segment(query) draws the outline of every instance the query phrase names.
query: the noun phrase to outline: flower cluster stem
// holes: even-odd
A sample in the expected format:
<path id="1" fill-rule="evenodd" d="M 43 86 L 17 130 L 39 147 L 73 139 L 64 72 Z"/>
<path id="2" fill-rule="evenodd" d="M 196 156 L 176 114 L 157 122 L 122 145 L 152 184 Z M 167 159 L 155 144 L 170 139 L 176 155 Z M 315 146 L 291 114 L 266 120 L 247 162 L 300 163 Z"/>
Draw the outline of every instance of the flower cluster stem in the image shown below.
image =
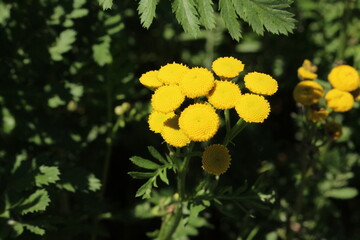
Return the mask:
<path id="1" fill-rule="evenodd" d="M 186 197 L 186 176 L 189 162 L 192 155 L 187 155 L 182 162 L 178 164 L 177 173 L 177 189 L 179 196 L 179 201 L 174 205 L 176 206 L 173 214 L 164 217 L 159 234 L 157 240 L 170 240 L 172 236 L 176 230 L 182 218 L 182 213 L 183 203 Z M 186 153 L 191 153 L 195 143 L 190 143 Z"/>
<path id="2" fill-rule="evenodd" d="M 223 145 L 226 146 L 248 125 L 242 118 L 239 118 L 239 119 L 235 125 L 234 126 L 234 127 L 227 131 L 226 135 L 224 139 Z M 225 121 L 229 121 L 230 120 L 226 120 L 226 118 L 229 118 L 229 114 L 225 114 Z"/>

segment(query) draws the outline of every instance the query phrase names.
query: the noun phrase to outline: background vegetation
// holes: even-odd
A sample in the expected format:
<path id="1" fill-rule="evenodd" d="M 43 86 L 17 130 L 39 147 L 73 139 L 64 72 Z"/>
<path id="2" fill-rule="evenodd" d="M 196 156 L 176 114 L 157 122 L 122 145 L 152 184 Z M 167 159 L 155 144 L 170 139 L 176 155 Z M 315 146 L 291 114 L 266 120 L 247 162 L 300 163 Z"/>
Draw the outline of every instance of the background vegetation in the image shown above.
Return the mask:
<path id="1" fill-rule="evenodd" d="M 166 149 L 160 138 L 148 130 L 147 121 L 151 91 L 139 85 L 138 79 L 143 73 L 173 61 L 208 67 L 216 57 L 233 56 L 244 62 L 248 71 L 254 70 L 272 75 L 279 81 L 279 92 L 271 98 L 272 113 L 264 124 L 248 127 L 235 142 L 232 167 L 221 179 L 223 184 L 238 188 L 246 185 L 250 188 L 256 186 L 270 201 L 265 208 L 251 205 L 243 209 L 232 200 L 219 207 L 211 205 L 179 239 L 279 239 L 359 239 L 360 235 L 359 174 L 360 168 L 359 103 L 352 111 L 337 117 L 343 124 L 343 137 L 329 145 L 309 178 L 300 207 L 295 207 L 301 171 L 301 157 L 304 136 L 301 124 L 301 113 L 292 98 L 292 90 L 298 81 L 297 69 L 306 58 L 318 65 L 318 77 L 324 80 L 335 62 L 342 61 L 360 70 L 360 2 L 353 0 L 294 1 L 269 1 L 269 7 L 282 16 L 278 23 L 265 18 L 256 24 L 250 17 L 255 8 L 245 12 L 235 12 L 228 0 L 203 1 L 213 5 L 211 18 L 203 19 L 209 14 L 202 14 L 199 6 L 194 7 L 192 1 L 140 1 L 115 1 L 103 0 L 99 3 L 82 0 L 14 1 L 5 0 L 0 3 L 0 121 L 0 239 L 146 239 L 146 233 L 158 229 L 160 221 L 148 203 L 134 197 L 142 182 L 131 178 L 127 173 L 135 168 L 128 159 L 133 155 L 149 156 L 147 146 L 151 145 L 159 149 Z M 240 1 L 246 10 L 265 1 Z M 181 9 L 199 13 L 199 20 L 186 13 L 181 13 Z M 290 218 L 295 214 L 300 215 L 301 223 Z M 181 3 L 189 3 L 188 8 L 181 8 Z M 200 168 L 200 163 L 192 162 L 193 167 Z"/>

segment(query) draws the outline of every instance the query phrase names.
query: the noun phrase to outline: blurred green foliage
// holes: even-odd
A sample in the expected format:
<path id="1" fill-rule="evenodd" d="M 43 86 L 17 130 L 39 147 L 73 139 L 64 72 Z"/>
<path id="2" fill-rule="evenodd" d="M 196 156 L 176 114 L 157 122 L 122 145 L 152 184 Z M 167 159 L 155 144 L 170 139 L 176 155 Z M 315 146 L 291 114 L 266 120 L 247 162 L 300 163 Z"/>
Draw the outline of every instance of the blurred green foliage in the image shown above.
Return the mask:
<path id="1" fill-rule="evenodd" d="M 318 162 L 305 190 L 301 214 L 302 226 L 290 219 L 300 178 L 301 130 L 297 108 L 292 98 L 292 90 L 297 81 L 296 70 L 307 57 L 320 67 L 319 75 L 325 79 L 333 63 L 342 60 L 360 70 L 359 25 L 360 2 L 353 0 L 340 1 L 330 0 L 313 1 L 307 0 L 291 2 L 284 1 L 238 1 L 239 6 L 231 5 L 237 1 L 203 1 L 203 6 L 193 5 L 194 1 L 139 1 L 119 1 L 103 0 L 96 2 L 81 0 L 15 1 L 5 0 L 0 3 L 0 122 L 0 239 L 146 239 L 146 233 L 157 229 L 159 222 L 149 217 L 158 216 L 167 204 L 162 197 L 170 194 L 155 191 L 152 203 L 134 199 L 141 182 L 132 180 L 126 173 L 135 170 L 128 158 L 133 155 L 151 157 L 145 147 L 152 144 L 158 149 L 165 149 L 159 138 L 148 131 L 146 121 L 150 91 L 139 86 L 138 79 L 145 71 L 153 70 L 166 63 L 176 61 L 208 67 L 217 56 L 233 56 L 242 60 L 249 68 L 273 75 L 279 82 L 279 93 L 272 99 L 272 115 L 264 125 L 247 128 L 231 151 L 235 153 L 230 171 L 220 179 L 220 186 L 232 185 L 233 189 L 224 189 L 223 196 L 236 197 L 244 185 L 254 186 L 260 176 L 259 191 L 274 201 L 265 209 L 253 211 L 253 207 L 243 209 L 230 200 L 218 205 L 214 204 L 206 211 L 188 206 L 187 220 L 179 228 L 177 240 L 191 235 L 193 239 L 286 239 L 290 231 L 293 239 L 359 239 L 360 235 L 359 178 L 360 164 L 359 107 L 339 118 L 344 127 L 343 138 L 321 149 L 323 158 Z M 272 25 L 268 18 L 272 11 L 279 12 L 289 22 L 283 26 Z M 241 4 L 253 7 L 253 11 L 264 11 L 259 19 L 254 19 Z M 274 33 L 294 33 L 286 37 L 268 34 L 265 30 Z M 189 10 L 195 24 L 182 17 Z M 200 168 L 200 162 L 190 162 L 191 167 Z M 191 3 L 193 9 L 175 4 Z M 183 31 L 176 19 L 190 34 Z M 289 10 L 295 14 L 296 24 Z M 164 191 L 172 191 L 163 184 Z M 173 176 L 168 175 L 170 184 Z M 152 8 L 145 8 L 148 2 Z"/>

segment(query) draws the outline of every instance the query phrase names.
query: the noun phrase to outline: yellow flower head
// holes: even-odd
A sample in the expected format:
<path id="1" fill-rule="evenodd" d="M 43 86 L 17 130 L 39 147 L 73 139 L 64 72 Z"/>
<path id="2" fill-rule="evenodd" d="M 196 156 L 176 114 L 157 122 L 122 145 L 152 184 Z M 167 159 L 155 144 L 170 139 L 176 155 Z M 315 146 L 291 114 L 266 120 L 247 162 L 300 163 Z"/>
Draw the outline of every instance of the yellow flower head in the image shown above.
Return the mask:
<path id="1" fill-rule="evenodd" d="M 240 89 L 237 84 L 234 83 L 230 81 L 215 81 L 215 87 L 211 90 L 207 96 L 208 100 L 215 108 L 224 110 L 225 109 L 230 109 L 234 107 L 236 102 L 241 95 L 241 93 Z"/>
<path id="2" fill-rule="evenodd" d="M 305 59 L 301 67 L 299 68 L 298 69 L 298 75 L 301 80 L 312 80 L 316 78 L 317 78 L 317 74 L 314 73 L 317 71 L 317 67 L 311 63 L 312 62 L 306 59 Z"/>
<path id="3" fill-rule="evenodd" d="M 212 68 L 216 75 L 222 78 L 226 78 L 229 79 L 234 78 L 239 75 L 239 73 L 243 71 L 244 67 L 244 64 L 239 60 L 233 57 L 223 57 L 216 59 L 212 64 Z"/>
<path id="4" fill-rule="evenodd" d="M 324 92 L 323 88 L 317 83 L 313 81 L 305 80 L 307 81 L 302 81 L 297 84 L 293 92 L 293 96 L 296 102 L 298 102 L 304 105 L 311 105 L 316 103 L 319 102 Z"/>
<path id="5" fill-rule="evenodd" d="M 318 109 L 309 109 L 306 114 L 307 119 L 313 122 L 317 122 L 325 120 L 328 117 L 329 113 L 326 109 L 322 108 Z"/>
<path id="6" fill-rule="evenodd" d="M 167 113 L 163 113 L 155 111 L 154 111 L 149 115 L 148 122 L 150 130 L 156 133 L 161 133 L 162 130 L 164 126 L 164 122 L 175 115 L 174 112 Z"/>
<path id="7" fill-rule="evenodd" d="M 337 140 L 341 137 L 342 133 L 342 127 L 339 123 L 333 122 L 327 122 L 325 125 L 325 129 L 330 138 L 335 141 L 336 140 Z"/>
<path id="8" fill-rule="evenodd" d="M 245 83 L 245 87 L 249 89 L 252 92 L 257 94 L 268 95 L 273 95 L 278 89 L 278 85 L 276 80 L 269 75 L 262 73 L 256 72 L 253 72 L 246 74 L 244 78 Z"/>
<path id="9" fill-rule="evenodd" d="M 194 98 L 206 95 L 213 88 L 214 84 L 214 78 L 213 74 L 208 70 L 209 69 L 196 67 L 189 70 L 184 74 L 182 79 L 179 84 L 180 87 L 182 91 L 186 96 L 190 98 Z"/>
<path id="10" fill-rule="evenodd" d="M 164 140 L 169 144 L 175 147 L 183 147 L 190 143 L 190 139 L 183 133 L 179 127 L 178 122 L 179 116 L 177 115 L 170 118 L 165 121 L 164 126 L 161 132 L 161 134 Z"/>
<path id="11" fill-rule="evenodd" d="M 168 86 L 163 86 L 157 89 L 152 96 L 151 102 L 152 108 L 156 111 L 164 113 L 168 113 L 173 111 L 178 108 L 182 104 L 185 99 L 185 97 L 181 92 L 180 87 L 176 85 L 170 85 Z"/>
<path id="12" fill-rule="evenodd" d="M 163 85 L 163 83 L 159 81 L 158 76 L 158 71 L 156 70 L 154 71 L 149 71 L 141 75 L 141 76 L 139 80 L 141 84 L 147 87 L 152 88 L 157 88 Z"/>
<path id="13" fill-rule="evenodd" d="M 189 106 L 185 109 L 183 111 L 180 116 L 179 121 L 179 125 L 181 130 L 193 141 L 197 141 L 199 142 L 206 141 L 213 137 L 217 131 L 219 127 L 220 121 L 218 116 L 215 111 L 215 109 L 208 104 L 201 103 L 197 103 Z"/>
<path id="14" fill-rule="evenodd" d="M 312 80 L 317 78 L 317 74 L 312 72 L 308 70 L 304 67 L 300 67 L 299 69 L 298 67 L 297 74 L 298 72 L 298 77 L 302 80 Z"/>
<path id="15" fill-rule="evenodd" d="M 331 71 L 328 76 L 328 79 L 332 86 L 337 89 L 344 91 L 348 91 L 349 92 L 355 90 L 359 87 L 360 82 L 359 75 L 356 69 L 348 65 L 341 65 L 334 67 Z"/>
<path id="16" fill-rule="evenodd" d="M 235 106 L 235 108 L 239 116 L 247 122 L 258 123 L 262 123 L 268 116 L 270 112 L 270 105 L 268 101 L 262 96 L 253 94 L 245 94 L 240 97 Z"/>
<path id="17" fill-rule="evenodd" d="M 231 157 L 227 148 L 223 145 L 218 144 L 214 144 L 209 146 L 207 146 L 202 155 L 202 168 L 207 172 L 211 174 L 218 175 L 222 174 L 226 172 L 230 165 L 231 159 Z"/>
<path id="18" fill-rule="evenodd" d="M 189 69 L 187 66 L 177 63 L 173 62 L 175 63 L 166 64 L 166 65 L 161 67 L 158 73 L 158 79 L 165 84 L 170 85 L 178 85 L 183 76 Z"/>
<path id="19" fill-rule="evenodd" d="M 336 89 L 332 89 L 326 94 L 325 98 L 327 106 L 332 109 L 336 112 L 345 112 L 351 110 L 354 104 L 354 98 L 349 92 L 343 91 Z"/>

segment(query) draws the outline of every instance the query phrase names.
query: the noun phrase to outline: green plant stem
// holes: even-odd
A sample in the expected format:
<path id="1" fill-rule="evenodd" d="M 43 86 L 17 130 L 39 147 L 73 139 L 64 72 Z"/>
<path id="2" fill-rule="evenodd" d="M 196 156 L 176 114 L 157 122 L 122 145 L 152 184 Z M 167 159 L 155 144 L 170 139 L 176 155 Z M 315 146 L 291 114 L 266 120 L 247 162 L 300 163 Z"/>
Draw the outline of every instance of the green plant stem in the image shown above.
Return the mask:
<path id="1" fill-rule="evenodd" d="M 228 130 L 224 139 L 223 145 L 227 146 L 248 124 L 241 118 L 239 118 L 239 119 L 232 129 L 229 132 Z"/>
<path id="2" fill-rule="evenodd" d="M 186 198 L 186 177 L 188 166 L 191 156 L 187 155 L 184 159 L 184 161 L 178 164 L 177 175 L 177 189 L 179 196 L 179 200 L 176 204 L 176 206 L 174 214 L 165 217 L 161 226 L 158 238 L 158 240 L 169 240 L 172 236 L 176 230 L 182 218 L 182 213 L 183 203 Z M 191 153 L 195 143 L 190 143 L 186 153 Z"/>

